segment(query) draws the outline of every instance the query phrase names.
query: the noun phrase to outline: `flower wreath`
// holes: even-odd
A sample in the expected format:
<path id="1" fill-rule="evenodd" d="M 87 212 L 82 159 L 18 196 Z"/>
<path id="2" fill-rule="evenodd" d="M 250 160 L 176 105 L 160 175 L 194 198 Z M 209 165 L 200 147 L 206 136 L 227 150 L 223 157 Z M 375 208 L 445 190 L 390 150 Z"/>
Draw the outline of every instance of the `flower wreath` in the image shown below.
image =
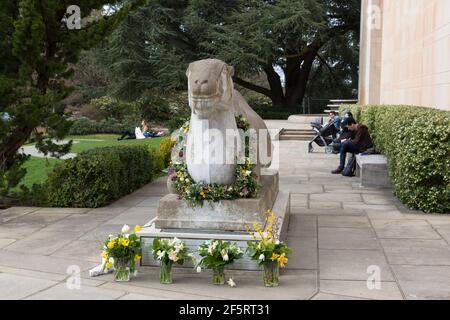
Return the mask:
<path id="1" fill-rule="evenodd" d="M 246 143 L 245 148 L 246 155 L 244 163 L 236 165 L 234 176 L 235 178 L 233 183 L 229 185 L 211 184 L 206 184 L 199 182 L 195 182 L 191 177 L 187 169 L 186 163 L 182 162 L 172 162 L 168 172 L 170 178 L 173 182 L 180 199 L 184 199 L 193 206 L 198 205 L 203 205 L 204 200 L 216 202 L 223 200 L 230 200 L 242 198 L 253 198 L 257 196 L 259 187 L 254 169 L 255 165 L 250 163 L 248 155 L 248 143 Z M 178 147 L 178 156 L 182 158 L 184 150 L 184 144 L 186 140 L 186 136 L 189 131 L 189 121 L 187 121 L 179 130 L 180 134 L 177 141 Z M 246 131 L 251 127 L 246 118 L 241 115 L 235 117 L 238 129 Z"/>

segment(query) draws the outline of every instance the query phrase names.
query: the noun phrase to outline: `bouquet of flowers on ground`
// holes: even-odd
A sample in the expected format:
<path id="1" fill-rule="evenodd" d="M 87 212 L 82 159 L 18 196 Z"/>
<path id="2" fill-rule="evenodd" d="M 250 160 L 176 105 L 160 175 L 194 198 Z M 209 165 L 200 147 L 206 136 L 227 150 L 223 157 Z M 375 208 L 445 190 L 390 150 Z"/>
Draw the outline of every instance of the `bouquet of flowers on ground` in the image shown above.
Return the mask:
<path id="1" fill-rule="evenodd" d="M 259 265 L 264 267 L 263 279 L 266 286 L 278 286 L 279 282 L 279 267 L 284 267 L 288 261 L 288 256 L 291 252 L 291 249 L 283 242 L 279 241 L 277 237 L 279 229 L 279 224 L 274 213 L 270 210 L 266 210 L 266 227 L 264 233 L 258 223 L 253 223 L 253 229 L 248 228 L 253 236 L 253 240 L 247 242 L 247 254 L 251 259 L 256 261 Z"/>
<path id="2" fill-rule="evenodd" d="M 188 253 L 188 249 L 184 242 L 183 242 L 177 238 L 169 239 L 154 238 L 151 249 L 155 259 L 160 261 L 160 282 L 166 284 L 172 283 L 172 267 L 174 263 L 182 265 L 184 261 L 192 258 Z"/>
<path id="3" fill-rule="evenodd" d="M 198 253 L 201 258 L 198 264 L 198 271 L 202 268 L 212 269 L 213 272 L 212 281 L 215 284 L 225 284 L 225 278 L 224 267 L 232 263 L 242 257 L 243 252 L 236 244 L 227 241 L 217 240 L 208 240 L 201 244 L 198 248 Z"/>
<path id="4" fill-rule="evenodd" d="M 104 249 L 101 255 L 104 260 L 103 269 L 114 266 L 114 279 L 117 281 L 129 281 L 130 272 L 136 272 L 136 262 L 141 259 L 141 242 L 139 237 L 134 233 L 141 229 L 139 225 L 136 225 L 134 229 L 130 233 L 130 228 L 128 225 L 124 225 L 120 233 L 116 236 L 110 235 L 104 243 Z"/>

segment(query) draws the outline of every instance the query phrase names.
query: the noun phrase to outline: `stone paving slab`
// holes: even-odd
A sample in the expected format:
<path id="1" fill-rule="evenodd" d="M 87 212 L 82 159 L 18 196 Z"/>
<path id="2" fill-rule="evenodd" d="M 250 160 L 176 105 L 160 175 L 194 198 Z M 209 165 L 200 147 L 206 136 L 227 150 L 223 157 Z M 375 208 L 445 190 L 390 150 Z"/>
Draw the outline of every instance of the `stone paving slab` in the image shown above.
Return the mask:
<path id="1" fill-rule="evenodd" d="M 370 287 L 374 289 L 369 289 L 366 281 L 351 281 L 329 280 L 320 280 L 320 284 L 321 292 L 329 294 L 349 296 L 354 298 L 373 299 L 395 300 L 399 300 L 403 299 L 401 292 L 396 282 L 380 282 L 380 289 Z"/>
<path id="2" fill-rule="evenodd" d="M 65 231 L 61 232 L 53 231 L 42 231 L 30 235 L 22 239 L 15 242 L 8 246 L 3 248 L 3 250 L 34 254 L 39 255 L 49 255 L 70 243 L 75 239 L 81 236 L 82 233 L 78 232 L 71 232 Z"/>
<path id="3" fill-rule="evenodd" d="M 369 266 L 377 266 L 381 269 L 380 275 L 382 281 L 394 281 L 394 278 L 391 272 L 388 264 L 381 250 L 357 250 L 319 249 L 320 278 L 322 280 L 357 280 L 366 281 L 369 275 L 367 272 Z"/>
<path id="4" fill-rule="evenodd" d="M 5 238 L 7 239 L 0 239 L 0 249 L 5 247 L 11 244 L 17 240 L 15 239 L 11 239 Z"/>
<path id="5" fill-rule="evenodd" d="M 82 259 L 86 261 L 99 262 L 100 253 L 102 250 L 103 245 L 100 241 L 92 240 L 74 240 L 62 247 L 52 253 L 51 256 L 57 257 L 68 258 L 76 257 Z"/>
<path id="6" fill-rule="evenodd" d="M 97 242 L 103 241 L 111 234 L 116 234 L 120 232 L 123 226 L 123 224 L 102 224 L 91 230 L 87 232 L 82 236 L 78 239 L 81 240 L 92 240 L 99 241 Z"/>
<path id="7" fill-rule="evenodd" d="M 9 221 L 11 220 L 35 211 L 39 209 L 40 208 L 34 207 L 12 207 L 4 210 L 0 210 L 0 223 L 4 223 Z"/>
<path id="8" fill-rule="evenodd" d="M 294 237 L 296 238 L 289 237 L 287 240 L 288 245 L 293 249 L 293 251 L 289 259 L 289 262 L 287 266 L 288 269 L 307 269 L 314 270 L 318 268 L 318 259 L 317 238 L 313 237 Z"/>
<path id="9" fill-rule="evenodd" d="M 112 290 L 102 288 L 87 286 L 81 286 L 80 289 L 68 289 L 65 283 L 62 283 L 32 295 L 27 298 L 27 300 L 92 300 L 105 300 L 118 299 L 126 294 L 124 291 Z"/>
<path id="10" fill-rule="evenodd" d="M 289 221 L 289 225 L 288 234 L 290 238 L 295 237 L 317 237 L 317 217 L 313 216 L 299 215 L 291 215 Z"/>
<path id="11" fill-rule="evenodd" d="M 390 264 L 428 265 L 445 265 L 450 266 L 450 248 L 447 242 L 443 240 L 436 240 L 396 239 L 381 239 L 380 242 L 385 252 Z"/>
<path id="12" fill-rule="evenodd" d="M 319 227 L 319 249 L 347 249 L 358 250 L 363 249 L 372 250 L 381 249 L 377 241 L 376 237 L 371 228 L 345 228 L 341 227 L 337 228 L 323 227 Z"/>
<path id="13" fill-rule="evenodd" d="M 158 289 L 142 287 L 133 283 L 127 284 L 121 283 L 109 282 L 101 286 L 102 288 L 116 290 L 123 290 L 130 293 L 131 296 L 125 296 L 120 299 L 132 299 L 133 296 L 137 296 L 139 300 L 140 299 L 163 300 L 209 300 L 212 298 L 207 295 L 188 293 L 181 293 L 176 291 L 169 285 L 166 286 L 166 289 Z"/>
<path id="14" fill-rule="evenodd" d="M 81 260 L 74 257 L 69 259 L 53 257 L 49 256 L 32 254 L 28 254 L 0 249 L 0 266 L 4 267 L 17 268 L 28 270 L 67 275 L 67 268 L 70 266 L 77 266 L 82 270 L 87 270 L 97 265 L 100 261 L 96 263 Z"/>
<path id="15" fill-rule="evenodd" d="M 85 232 L 91 230 L 100 225 L 110 218 L 106 216 L 95 215 L 79 214 L 73 214 L 52 224 L 48 226 L 40 231 L 54 231 Z"/>
<path id="16" fill-rule="evenodd" d="M 325 227 L 344 228 L 371 228 L 368 218 L 364 216 L 318 216 L 318 224 L 321 228 Z"/>
<path id="17" fill-rule="evenodd" d="M 0 225 L 0 239 L 21 239 L 27 236 L 36 232 L 45 227 L 45 225 L 41 224 L 16 223 L 12 222 L 8 222 Z"/>
<path id="18" fill-rule="evenodd" d="M 70 214 L 83 214 L 88 212 L 92 209 L 88 208 L 41 208 L 33 212 L 38 213 L 51 213 Z"/>
<path id="19" fill-rule="evenodd" d="M 366 299 L 353 297 L 341 295 L 339 294 L 332 294 L 320 292 L 314 296 L 311 300 L 368 300 Z"/>
<path id="20" fill-rule="evenodd" d="M 308 208 L 296 207 L 292 207 L 291 210 L 291 214 L 308 215 L 312 215 L 317 216 L 321 215 L 334 216 L 344 216 L 348 215 L 357 216 L 364 216 L 365 214 L 363 210 L 355 209 L 349 209 L 345 210 L 340 208 L 339 209 L 333 208 Z"/>
<path id="21" fill-rule="evenodd" d="M 30 269 L 15 268 L 0 266 L 0 273 L 10 274 L 27 277 L 35 278 L 39 279 L 50 280 L 58 282 L 62 281 L 67 278 L 67 275 L 53 273 L 38 271 L 28 270 Z"/>
<path id="22" fill-rule="evenodd" d="M 151 272 L 141 272 L 135 280 L 139 282 L 139 286 L 154 289 L 175 291 L 179 293 L 201 295 L 210 297 L 210 299 L 244 299 L 248 300 L 263 299 L 310 299 L 317 291 L 317 274 L 315 270 L 283 270 L 280 280 L 280 287 L 266 288 L 262 283 L 261 273 L 248 271 L 240 272 L 235 270 L 231 271 L 226 271 L 226 278 L 232 277 L 236 283 L 238 287 L 232 288 L 226 285 L 218 287 L 211 283 L 211 274 L 209 270 L 205 271 L 200 274 L 196 274 L 192 269 L 189 273 L 182 269 L 182 276 L 177 276 L 177 270 L 174 270 L 174 281 L 170 286 L 159 283 L 159 275 L 156 269 Z"/>
<path id="23" fill-rule="evenodd" d="M 22 299 L 32 294 L 40 291 L 55 285 L 57 282 L 53 281 L 22 276 L 4 273 L 0 273 L 0 300 L 13 300 Z"/>
<path id="24" fill-rule="evenodd" d="M 422 266 L 400 265 L 396 265 L 392 267 L 402 289 L 405 293 L 406 299 L 445 299 L 450 300 L 450 266 Z"/>
<path id="25" fill-rule="evenodd" d="M 14 220 L 15 223 L 22 223 L 30 225 L 34 224 L 43 225 L 48 225 L 52 223 L 62 219 L 69 216 L 71 214 L 66 213 L 52 212 L 43 212 L 38 210 L 32 213 L 26 214 L 28 215 L 21 216 L 15 219 Z"/>
<path id="26" fill-rule="evenodd" d="M 424 220 L 386 220 L 378 219 L 371 222 L 379 238 L 402 238 L 425 239 L 442 239 L 432 228 L 429 223 Z"/>
<path id="27" fill-rule="evenodd" d="M 159 198 L 167 193 L 165 177 L 160 178 L 127 196 L 104 208 L 49 208 L 17 207 L 0 211 L 0 287 L 4 284 L 12 286 L 10 297 L 37 299 L 97 298 L 108 299 L 318 299 L 448 299 L 450 266 L 450 215 L 430 215 L 408 209 L 394 197 L 392 189 L 362 188 L 358 186 L 358 179 L 328 173 L 337 166 L 338 156 L 325 154 L 322 148 L 317 148 L 313 154 L 307 154 L 307 142 L 283 141 L 279 144 L 279 162 L 275 161 L 273 166 L 280 165 L 280 190 L 291 190 L 291 212 L 288 241 L 294 250 L 286 269 L 281 271 L 281 285 L 277 288 L 266 288 L 262 285 L 261 272 L 227 271 L 227 277 L 233 276 L 238 288 L 218 287 L 211 284 L 209 271 L 198 274 L 191 269 L 174 268 L 174 285 L 160 285 L 158 268 L 140 267 L 138 276 L 127 283 L 115 283 L 110 274 L 94 278 L 88 277 L 88 270 L 100 263 L 100 243 L 107 235 L 119 232 L 123 224 L 144 224 L 156 215 L 156 209 Z M 73 292 L 66 289 L 67 270 L 69 266 L 78 266 L 82 272 L 82 292 Z M 381 271 L 381 290 L 368 290 L 367 283 L 369 266 L 378 266 Z M 36 241 L 44 241 L 42 246 L 36 245 Z"/>

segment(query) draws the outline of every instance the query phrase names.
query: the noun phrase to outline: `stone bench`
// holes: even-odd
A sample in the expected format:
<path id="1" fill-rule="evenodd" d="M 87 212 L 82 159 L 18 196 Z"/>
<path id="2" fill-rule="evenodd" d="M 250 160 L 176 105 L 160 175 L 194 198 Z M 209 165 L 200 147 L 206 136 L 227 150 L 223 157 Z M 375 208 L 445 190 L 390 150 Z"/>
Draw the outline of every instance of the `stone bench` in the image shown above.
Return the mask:
<path id="1" fill-rule="evenodd" d="M 356 176 L 360 177 L 361 186 L 368 187 L 390 187 L 390 182 L 388 177 L 387 166 L 387 158 L 383 155 L 379 154 L 363 155 L 358 154 L 356 157 L 357 166 L 356 167 Z"/>

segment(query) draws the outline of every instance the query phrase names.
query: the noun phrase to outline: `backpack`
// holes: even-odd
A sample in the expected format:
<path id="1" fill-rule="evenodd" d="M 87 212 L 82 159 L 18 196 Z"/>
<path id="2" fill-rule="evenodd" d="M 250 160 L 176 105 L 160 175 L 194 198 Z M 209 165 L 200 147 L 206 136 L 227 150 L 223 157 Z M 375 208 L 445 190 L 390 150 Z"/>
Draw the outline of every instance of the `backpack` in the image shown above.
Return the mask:
<path id="1" fill-rule="evenodd" d="M 356 157 L 353 153 L 352 155 L 349 159 L 342 173 L 343 176 L 348 176 L 350 177 L 355 175 L 356 169 Z"/>

